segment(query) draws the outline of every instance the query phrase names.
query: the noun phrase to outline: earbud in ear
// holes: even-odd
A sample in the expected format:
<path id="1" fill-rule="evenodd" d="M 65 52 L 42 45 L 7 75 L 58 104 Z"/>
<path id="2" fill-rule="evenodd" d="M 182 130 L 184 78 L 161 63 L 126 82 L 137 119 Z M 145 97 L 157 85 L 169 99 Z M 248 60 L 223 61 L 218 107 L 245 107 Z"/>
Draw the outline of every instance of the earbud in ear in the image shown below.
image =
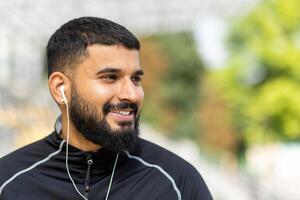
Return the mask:
<path id="1" fill-rule="evenodd" d="M 64 92 L 64 85 L 60 87 L 60 91 L 63 99 L 61 100 L 67 104 L 67 99 Z"/>

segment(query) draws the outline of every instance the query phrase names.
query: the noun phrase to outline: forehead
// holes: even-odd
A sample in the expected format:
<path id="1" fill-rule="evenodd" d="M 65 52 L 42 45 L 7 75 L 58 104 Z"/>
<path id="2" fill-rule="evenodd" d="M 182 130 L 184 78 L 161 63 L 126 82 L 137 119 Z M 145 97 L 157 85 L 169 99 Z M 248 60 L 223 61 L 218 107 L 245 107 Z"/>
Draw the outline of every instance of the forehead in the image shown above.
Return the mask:
<path id="1" fill-rule="evenodd" d="M 130 50 L 120 45 L 107 46 L 103 45 L 92 45 L 87 48 L 87 55 L 84 59 L 82 63 L 78 67 L 78 71 L 83 72 L 91 73 L 95 73 L 100 70 L 108 67 L 112 68 L 116 68 L 122 71 L 127 72 L 133 72 L 141 69 L 140 65 L 139 52 L 136 50 Z"/>

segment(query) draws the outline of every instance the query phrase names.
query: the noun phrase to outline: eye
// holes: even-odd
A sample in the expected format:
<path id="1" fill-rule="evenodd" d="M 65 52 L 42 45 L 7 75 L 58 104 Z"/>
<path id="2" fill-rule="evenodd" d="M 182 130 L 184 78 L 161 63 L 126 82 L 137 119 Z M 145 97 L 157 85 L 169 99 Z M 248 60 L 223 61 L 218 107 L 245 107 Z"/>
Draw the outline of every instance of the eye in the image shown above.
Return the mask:
<path id="1" fill-rule="evenodd" d="M 107 81 L 113 81 L 117 80 L 118 76 L 117 78 L 117 75 L 113 74 L 108 74 L 104 75 L 100 78 Z"/>
<path id="2" fill-rule="evenodd" d="M 142 77 L 140 76 L 134 76 L 133 78 L 132 76 L 132 81 L 137 84 L 141 83 L 142 79 Z"/>

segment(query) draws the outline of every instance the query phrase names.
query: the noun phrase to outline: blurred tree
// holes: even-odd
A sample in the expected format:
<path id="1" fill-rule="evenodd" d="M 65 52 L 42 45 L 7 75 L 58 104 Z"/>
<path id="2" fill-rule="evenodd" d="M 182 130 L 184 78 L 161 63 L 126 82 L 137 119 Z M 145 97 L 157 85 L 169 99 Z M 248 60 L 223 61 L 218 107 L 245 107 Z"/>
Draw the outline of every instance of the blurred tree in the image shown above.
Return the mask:
<path id="1" fill-rule="evenodd" d="M 143 83 L 146 95 L 144 110 L 144 118 L 165 132 L 170 133 L 171 136 L 196 138 L 199 134 L 199 124 L 195 116 L 199 101 L 199 89 L 203 66 L 201 61 L 198 56 L 192 34 L 188 33 L 175 33 L 173 34 L 161 34 L 148 37 L 142 39 L 142 43 L 143 47 L 141 51 L 142 61 L 142 65 L 146 73 L 145 79 Z"/>
<path id="2" fill-rule="evenodd" d="M 213 77 L 231 108 L 234 116 L 234 121 L 236 129 L 242 133 L 242 142 L 247 145 L 277 141 L 295 141 L 300 139 L 300 29 L 300 0 L 265 0 L 260 3 L 252 12 L 244 17 L 234 24 L 229 38 L 228 45 L 231 52 L 231 57 L 227 67 L 224 70 L 213 73 Z"/>

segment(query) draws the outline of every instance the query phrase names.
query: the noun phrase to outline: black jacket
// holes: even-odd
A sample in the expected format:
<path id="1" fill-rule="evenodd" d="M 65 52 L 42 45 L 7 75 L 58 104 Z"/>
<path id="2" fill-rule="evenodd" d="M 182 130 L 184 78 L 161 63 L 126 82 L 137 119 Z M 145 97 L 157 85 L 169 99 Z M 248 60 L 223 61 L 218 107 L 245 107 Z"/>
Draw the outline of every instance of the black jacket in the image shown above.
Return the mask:
<path id="1" fill-rule="evenodd" d="M 118 160 L 108 200 L 175 200 L 179 199 L 186 200 L 208 200 L 212 199 L 209 191 L 205 183 L 200 175 L 193 166 L 174 154 L 154 144 L 139 138 L 133 153 L 121 153 Z M 84 199 L 77 194 L 66 172 L 65 157 L 65 141 L 61 139 L 57 131 L 55 131 L 45 138 L 34 143 L 26 146 L 0 159 L 0 200 L 81 200 Z M 89 152 L 84 152 L 74 147 L 69 146 L 69 166 L 70 172 L 79 190 L 83 194 L 90 200 L 104 200 L 106 195 L 116 155 L 103 148 L 99 151 L 95 153 Z M 86 164 L 89 159 L 93 159 L 93 164 Z"/>

